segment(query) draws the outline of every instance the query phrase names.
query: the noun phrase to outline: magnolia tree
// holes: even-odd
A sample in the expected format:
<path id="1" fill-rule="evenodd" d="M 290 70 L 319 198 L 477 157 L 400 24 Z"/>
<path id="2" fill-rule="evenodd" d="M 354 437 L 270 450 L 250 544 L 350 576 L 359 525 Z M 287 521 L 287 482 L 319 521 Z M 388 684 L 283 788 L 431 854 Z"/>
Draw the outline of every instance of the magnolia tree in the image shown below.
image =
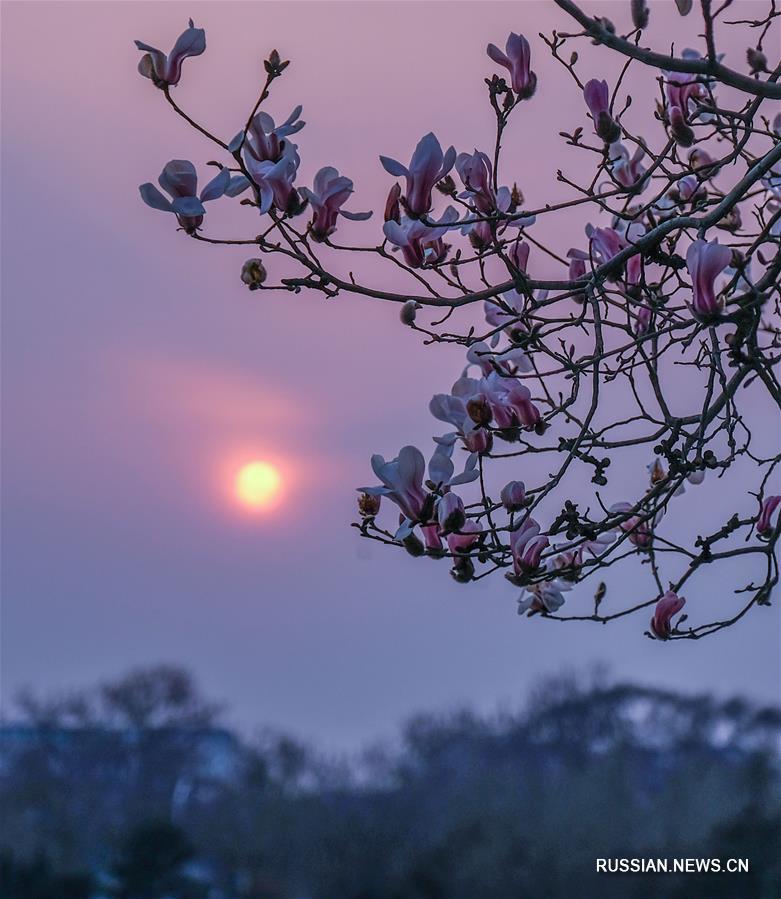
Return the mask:
<path id="1" fill-rule="evenodd" d="M 510 118 L 525 116 L 537 89 L 530 41 L 519 33 L 487 48 L 485 84 L 496 127 L 481 150 L 460 153 L 426 133 L 405 162 L 379 156 L 389 187 L 384 211 L 348 211 L 354 183 L 330 164 L 320 168 L 309 187 L 298 182 L 301 105 L 279 126 L 262 107 L 289 63 L 271 51 L 259 98 L 234 137 L 214 135 L 177 104 L 174 95 L 184 60 L 205 52 L 205 33 L 191 22 L 168 55 L 142 42 L 139 69 L 173 109 L 220 152 L 215 174 L 199 192 L 196 168 L 186 159 L 167 162 L 157 182 L 139 187 L 146 205 L 171 214 L 185 236 L 204 243 L 252 248 L 240 276 L 250 290 L 315 291 L 329 298 L 348 293 L 399 304 L 401 321 L 429 343 L 455 343 L 466 351 L 462 369 L 449 392 L 434 394 L 429 406 L 437 430 L 429 461 L 415 445 L 403 446 L 394 459 L 371 458 L 378 484 L 359 489 L 360 535 L 423 556 L 448 560 L 451 575 L 460 584 L 501 575 L 519 592 L 518 612 L 550 619 L 607 622 L 636 613 L 655 640 L 696 639 L 734 624 L 755 607 L 768 605 L 778 577 L 779 495 L 772 494 L 781 455 L 758 449 L 745 415 L 753 403 L 781 405 L 778 377 L 781 252 L 781 64 L 765 56 L 765 41 L 777 52 L 780 12 L 773 1 L 763 19 L 741 19 L 740 3 L 676 0 L 678 14 L 701 16 L 703 48 L 670 55 L 646 47 L 642 36 L 653 10 L 641 0 L 616 8 L 621 24 L 587 14 L 570 0 L 555 0 L 570 31 L 538 36 L 583 99 L 583 125 L 560 137 L 589 163 L 590 175 L 581 183 L 557 174 L 572 196 L 531 209 L 502 163 L 502 138 Z M 737 509 L 684 542 L 673 525 L 721 490 L 732 474 Z M 337 273 L 342 256 L 375 259 L 410 280 L 403 293 Z M 248 237 L 212 235 L 204 226 L 207 202 L 234 197 L 246 210 Z M 631 98 L 623 86 L 630 66 L 642 70 L 659 98 L 649 105 L 644 133 L 633 133 L 626 121 Z M 717 565 L 724 595 L 735 597 L 728 615 L 714 615 L 704 592 L 682 613 L 694 574 Z M 582 70 L 577 47 L 586 40 L 621 57 L 621 74 L 611 83 Z M 713 37 L 716 24 L 747 30 L 752 43 L 740 68 L 727 67 Z M 577 246 L 550 246 L 540 236 L 541 219 L 579 216 L 586 233 Z M 629 590 L 606 597 L 604 571 L 620 563 L 638 566 Z M 348 246 L 337 241 L 341 219 L 367 220 L 365 244 Z M 632 490 L 610 478 L 626 457 L 637 467 Z M 477 305 L 481 324 L 453 325 L 465 308 Z M 529 481 L 541 458 L 547 462 L 538 483 Z M 556 276 L 538 277 L 543 262 Z M 765 417 L 759 428 L 778 430 Z"/>

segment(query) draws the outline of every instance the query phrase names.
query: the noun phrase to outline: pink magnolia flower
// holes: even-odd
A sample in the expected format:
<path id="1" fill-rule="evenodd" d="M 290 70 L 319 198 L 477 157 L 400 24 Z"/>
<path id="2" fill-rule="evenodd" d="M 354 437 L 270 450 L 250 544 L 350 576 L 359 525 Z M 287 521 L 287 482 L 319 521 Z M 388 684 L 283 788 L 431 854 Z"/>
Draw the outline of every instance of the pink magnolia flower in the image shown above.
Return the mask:
<path id="1" fill-rule="evenodd" d="M 442 239 L 458 218 L 458 212 L 449 205 L 434 227 L 423 224 L 420 220 L 403 216 L 399 222 L 392 219 L 385 221 L 383 228 L 384 236 L 397 248 L 401 250 L 405 263 L 412 268 L 419 268 L 425 265 L 437 265 L 445 260 L 449 247 Z"/>
<path id="2" fill-rule="evenodd" d="M 478 541 L 482 531 L 478 524 L 474 521 L 470 519 L 465 522 L 458 531 L 449 533 L 446 538 L 449 550 L 454 554 L 465 553 L 472 549 Z"/>
<path id="3" fill-rule="evenodd" d="M 551 567 L 556 570 L 566 570 L 570 577 L 579 573 L 584 561 L 584 554 L 588 552 L 592 557 L 597 557 L 614 542 L 614 532 L 607 532 L 589 540 L 584 540 L 578 547 L 571 544 L 553 548 L 562 550 L 551 560 Z"/>
<path id="4" fill-rule="evenodd" d="M 534 570 L 539 567 L 542 552 L 549 546 L 549 540 L 547 536 L 540 534 L 540 524 L 528 516 L 518 528 L 510 532 L 510 549 L 512 554 L 515 574 L 520 576 Z"/>
<path id="5" fill-rule="evenodd" d="M 299 131 L 305 126 L 305 122 L 300 120 L 302 105 L 295 108 L 284 122 L 278 126 L 270 115 L 264 112 L 257 113 L 252 119 L 245 138 L 244 132 L 239 132 L 233 139 L 229 145 L 229 151 L 234 152 L 240 148 L 244 149 L 245 155 L 249 155 L 258 162 L 268 161 L 275 162 L 281 158 L 285 151 L 285 144 L 290 142 L 288 138 Z"/>
<path id="6" fill-rule="evenodd" d="M 440 534 L 444 536 L 453 531 L 458 531 L 464 525 L 466 518 L 463 502 L 459 496 L 451 491 L 449 491 L 442 496 L 437 503 L 436 511 Z"/>
<path id="7" fill-rule="evenodd" d="M 492 176 L 492 165 L 488 156 L 484 153 L 475 149 L 472 154 L 462 153 L 456 157 L 455 168 L 465 188 L 460 197 L 470 200 L 477 211 L 484 214 L 490 213 L 496 210 L 496 193 L 493 188 L 491 180 Z"/>
<path id="8" fill-rule="evenodd" d="M 476 427 L 468 431 L 463 436 L 464 444 L 470 452 L 479 453 L 489 452 L 492 446 L 493 437 L 490 431 L 482 427 Z"/>
<path id="9" fill-rule="evenodd" d="M 620 140 L 610 145 L 610 168 L 613 176 L 619 184 L 627 188 L 638 187 L 643 184 L 646 170 L 641 161 L 645 155 L 645 150 L 639 145 L 631 157 L 627 149 Z"/>
<path id="10" fill-rule="evenodd" d="M 525 273 L 527 270 L 528 261 L 530 253 L 530 245 L 518 237 L 512 245 L 508 253 L 508 257 L 513 265 L 520 271 Z"/>
<path id="11" fill-rule="evenodd" d="M 230 171 L 224 169 L 204 187 L 200 194 L 197 193 L 197 174 L 194 166 L 189 160 L 171 160 L 164 168 L 158 179 L 158 183 L 171 198 L 170 200 L 151 183 L 141 184 L 139 189 L 143 202 L 154 209 L 174 213 L 181 227 L 189 233 L 194 232 L 202 223 L 205 210 L 203 203 L 221 197 L 226 191 L 230 182 Z"/>
<path id="12" fill-rule="evenodd" d="M 310 227 L 311 236 L 317 242 L 321 242 L 336 231 L 338 215 L 351 220 L 361 221 L 371 217 L 371 212 L 353 213 L 340 209 L 353 191 L 353 181 L 345 176 L 340 176 L 337 169 L 329 166 L 320 169 L 315 176 L 312 190 L 301 188 L 301 193 L 309 202 L 313 212 L 313 217 Z"/>
<path id="13" fill-rule="evenodd" d="M 406 207 L 409 214 L 414 217 L 419 217 L 428 213 L 432 205 L 432 191 L 435 185 L 449 173 L 455 163 L 456 151 L 452 146 L 443 154 L 441 146 L 434 134 L 430 132 L 421 139 L 417 145 L 408 168 L 390 157 L 380 156 L 380 161 L 387 172 L 395 177 L 405 176 L 406 180 Z"/>
<path id="14" fill-rule="evenodd" d="M 575 248 L 571 248 L 567 253 L 569 260 L 568 280 L 572 281 L 576 281 L 585 277 L 587 269 L 586 262 L 590 259 L 589 254 L 581 250 Z"/>
<path id="15" fill-rule="evenodd" d="M 514 412 L 520 424 L 525 427 L 532 428 L 539 424 L 542 419 L 541 413 L 531 399 L 531 393 L 525 385 L 519 384 L 512 387 L 507 393 L 507 402 Z"/>
<path id="16" fill-rule="evenodd" d="M 696 101 L 707 97 L 707 91 L 705 86 L 694 73 L 664 72 L 667 79 L 666 89 L 667 97 L 667 105 L 672 135 L 681 146 L 688 147 L 694 143 L 694 133 L 690 126 L 690 106 L 696 105 Z M 684 56 L 688 55 L 698 57 L 697 51 L 684 51 Z"/>
<path id="17" fill-rule="evenodd" d="M 664 640 L 668 639 L 671 635 L 672 629 L 671 619 L 682 609 L 686 601 L 683 597 L 679 597 L 672 591 L 667 591 L 656 604 L 655 611 L 650 623 L 651 632 L 657 639 Z"/>
<path id="18" fill-rule="evenodd" d="M 290 142 L 285 142 L 282 155 L 278 161 L 274 162 L 267 160 L 259 161 L 249 154 L 245 155 L 246 167 L 257 187 L 260 214 L 266 214 L 273 206 L 281 212 L 294 214 L 302 208 L 301 200 L 294 184 L 300 162 L 296 146 Z"/>
<path id="19" fill-rule="evenodd" d="M 672 114 L 672 110 L 676 108 L 680 110 L 684 120 L 688 121 L 688 117 L 690 104 L 708 95 L 703 83 L 698 80 L 698 75 L 693 73 L 663 72 L 667 80 L 666 87 L 668 109 Z"/>
<path id="20" fill-rule="evenodd" d="M 698 315 L 705 317 L 716 315 L 721 311 L 722 305 L 716 297 L 715 290 L 715 280 L 729 264 L 732 257 L 732 252 L 729 247 L 720 245 L 716 239 L 710 242 L 698 239 L 689 247 L 686 258 L 687 267 L 693 282 L 692 310 Z"/>
<path id="21" fill-rule="evenodd" d="M 181 69 L 184 59 L 202 54 L 206 49 L 205 30 L 194 27 L 193 19 L 189 19 L 189 26 L 178 38 L 171 52 L 168 56 L 163 52 L 140 41 L 135 41 L 136 47 L 145 53 L 138 64 L 138 70 L 141 75 L 152 80 L 158 86 L 172 86 L 178 84 L 181 76 Z"/>
<path id="22" fill-rule="evenodd" d="M 762 504 L 759 517 L 757 523 L 757 533 L 762 536 L 769 536 L 773 529 L 772 518 L 775 511 L 781 504 L 781 496 L 777 495 L 773 495 L 765 498 Z"/>
<path id="23" fill-rule="evenodd" d="M 600 265 L 607 263 L 617 255 L 627 246 L 627 242 L 621 234 L 613 228 L 603 228 L 587 225 L 586 232 L 589 238 L 592 258 Z"/>
<path id="24" fill-rule="evenodd" d="M 436 554 L 441 554 L 443 547 L 442 541 L 437 524 L 432 524 L 420 527 L 423 535 L 425 548 L 430 552 Z"/>
<path id="25" fill-rule="evenodd" d="M 459 194 L 459 198 L 469 201 L 470 207 L 478 217 L 498 213 L 509 213 L 512 209 L 513 200 L 512 191 L 504 185 L 494 190 L 492 182 L 492 163 L 486 154 L 475 149 L 473 154 L 461 153 L 456 160 L 456 168 L 466 190 Z M 503 217 L 491 222 L 480 219 L 467 219 L 461 227 L 461 233 L 469 238 L 470 242 L 475 249 L 481 250 L 489 246 L 509 227 L 524 228 L 534 224 L 536 216 L 522 216 L 509 219 Z M 510 259 L 517 250 L 518 240 L 508 253 Z"/>
<path id="26" fill-rule="evenodd" d="M 688 156 L 688 161 L 691 168 L 695 171 L 708 175 L 708 171 L 715 163 L 711 155 L 705 150 L 699 147 L 695 147 L 690 152 Z"/>
<path id="27" fill-rule="evenodd" d="M 502 489 L 500 493 L 500 499 L 505 509 L 509 512 L 515 512 L 520 510 L 523 506 L 525 499 L 525 486 L 523 482 L 514 480 L 507 483 Z"/>
<path id="28" fill-rule="evenodd" d="M 527 331 L 526 325 L 520 320 L 523 315 L 526 307 L 526 296 L 518 291 L 508 291 L 502 295 L 501 300 L 493 299 L 484 302 L 484 314 L 487 323 L 493 327 L 505 329 L 508 333 L 516 331 Z M 492 337 L 492 346 L 496 346 L 500 337 L 498 333 Z"/>
<path id="29" fill-rule="evenodd" d="M 607 82 L 603 80 L 592 79 L 585 84 L 583 92 L 584 98 L 594 123 L 595 133 L 606 143 L 614 143 L 620 136 L 620 128 L 610 114 L 609 107 L 609 90 Z"/>
<path id="30" fill-rule="evenodd" d="M 675 186 L 679 199 L 683 202 L 688 202 L 693 200 L 703 193 L 703 189 L 700 180 L 695 175 L 687 175 L 677 181 Z"/>
<path id="31" fill-rule="evenodd" d="M 531 613 L 552 613 L 558 610 L 565 602 L 563 592 L 571 589 L 570 585 L 560 580 L 548 582 L 543 582 L 526 587 L 519 598 L 518 603 L 518 614 Z"/>
<path id="32" fill-rule="evenodd" d="M 623 520 L 618 524 L 618 528 L 628 534 L 628 538 L 631 543 L 640 549 L 647 549 L 651 546 L 653 539 L 653 528 L 663 516 L 659 512 L 653 520 L 645 520 L 637 514 L 633 514 Z M 616 514 L 624 514 L 632 511 L 633 505 L 627 502 L 622 502 L 611 505 L 609 512 Z"/>
<path id="33" fill-rule="evenodd" d="M 493 61 L 510 71 L 512 89 L 520 99 L 528 99 L 535 93 L 537 82 L 537 76 L 530 68 L 531 48 L 525 37 L 515 33 L 511 33 L 506 41 L 505 52 L 502 51 L 492 43 L 488 44 L 486 52 Z"/>
<path id="34" fill-rule="evenodd" d="M 466 354 L 467 361 L 479 367 L 484 376 L 488 376 L 498 371 L 505 375 L 516 375 L 519 371 L 526 372 L 532 371 L 533 367 L 525 351 L 519 347 L 513 347 L 502 352 L 492 351 L 485 342 L 480 341 L 471 345 Z M 510 386 L 506 384 L 506 389 Z M 485 390 L 489 390 L 488 385 Z"/>
<path id="35" fill-rule="evenodd" d="M 427 493 L 423 488 L 423 480 L 425 473 L 425 462 L 421 451 L 413 446 L 404 446 L 396 458 L 386 462 L 383 456 L 377 454 L 372 456 L 371 461 L 372 469 L 382 483 L 380 487 L 359 488 L 360 492 L 373 496 L 386 496 L 397 505 L 405 516 L 412 521 L 419 521 L 427 501 Z"/>

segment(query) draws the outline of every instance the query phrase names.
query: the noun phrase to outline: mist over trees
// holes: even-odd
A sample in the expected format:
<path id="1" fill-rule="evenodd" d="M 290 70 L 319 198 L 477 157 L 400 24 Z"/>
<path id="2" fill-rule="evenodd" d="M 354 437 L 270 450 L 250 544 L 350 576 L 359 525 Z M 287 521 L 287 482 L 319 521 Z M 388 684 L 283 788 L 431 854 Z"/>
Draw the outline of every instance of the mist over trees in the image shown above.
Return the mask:
<path id="1" fill-rule="evenodd" d="M 224 727 L 219 707 L 203 698 L 187 672 L 165 666 L 135 672 L 91 690 L 56 698 L 21 697 L 17 716 L 3 727 L 0 792 L 3 814 L 0 870 L 2 899 L 93 899 L 109 895 L 126 899 L 271 899 L 462 899 L 543 896 L 667 897 L 778 896 L 780 815 L 778 754 L 781 712 L 742 701 L 683 695 L 592 677 L 563 677 L 537 685 L 521 711 L 486 717 L 462 709 L 441 715 L 422 714 L 407 722 L 393 745 L 376 745 L 350 758 L 332 758 L 290 736 L 269 732 L 249 740 Z M 658 858 L 663 857 L 749 858 L 750 872 L 742 875 L 595 875 L 596 857 Z"/>

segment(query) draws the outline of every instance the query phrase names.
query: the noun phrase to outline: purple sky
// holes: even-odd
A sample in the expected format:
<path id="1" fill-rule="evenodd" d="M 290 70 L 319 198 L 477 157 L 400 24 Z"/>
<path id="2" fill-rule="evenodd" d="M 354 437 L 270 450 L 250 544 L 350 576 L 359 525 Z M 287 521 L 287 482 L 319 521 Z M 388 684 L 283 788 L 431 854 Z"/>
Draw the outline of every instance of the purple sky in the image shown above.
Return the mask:
<path id="1" fill-rule="evenodd" d="M 444 564 L 361 543 L 352 528 L 356 485 L 372 482 L 367 459 L 413 441 L 428 452 L 435 427 L 426 409 L 430 395 L 448 388 L 462 365 L 459 351 L 427 348 L 398 322 L 397 309 L 370 300 L 248 293 L 237 277 L 245 253 L 200 246 L 173 231 L 173 218 L 143 207 L 136 189 L 172 158 L 191 158 L 200 167 L 216 153 L 173 115 L 150 83 L 137 75 L 134 37 L 168 49 L 191 15 L 207 32 L 207 53 L 186 63 L 177 101 L 227 139 L 239 129 L 256 97 L 262 60 L 273 46 L 292 61 L 266 108 L 280 121 L 300 102 L 308 125 L 298 137 L 304 184 L 321 165 L 334 164 L 357 182 L 351 209 L 381 209 L 389 181 L 376 160 L 380 152 L 406 161 L 417 139 L 429 129 L 461 150 L 489 145 L 491 120 L 482 79 L 495 69 L 483 52 L 488 40 L 501 45 L 511 29 L 531 38 L 540 90 L 509 130 L 504 180 L 516 180 L 532 202 L 564 195 L 553 183 L 557 167 L 577 167 L 556 133 L 586 122 L 582 103 L 535 34 L 568 25 L 548 3 L 262 3 L 65 3 L 4 3 L 2 43 L 3 539 L 3 690 L 7 697 L 23 684 L 45 689 L 82 685 L 142 663 L 181 662 L 246 725 L 271 724 L 342 747 L 386 732 L 411 711 L 467 702 L 483 709 L 517 705 L 537 676 L 602 661 L 617 675 L 663 685 L 778 699 L 780 638 L 776 610 L 756 610 L 741 627 L 697 643 L 656 644 L 644 637 L 645 619 L 605 627 L 522 620 L 514 613 L 517 590 L 498 577 L 466 588 L 452 583 Z M 230 501 L 230 479 L 237 465 L 254 457 L 278 463 L 288 478 L 284 506 L 273 516 L 248 516 Z M 252 213 L 212 204 L 208 233 L 239 237 L 254 234 Z M 670 4 L 656 3 L 650 38 L 698 45 Z M 701 602 L 720 602 L 718 575 L 705 572 L 696 589 Z M 608 51 L 586 49 L 596 74 L 610 76 Z M 563 226 L 576 241 L 585 221 L 569 219 Z M 653 95 L 654 83 L 637 75 L 637 94 Z M 699 513 L 704 528 L 716 510 L 706 498 Z M 611 483 L 611 501 L 621 492 L 621 472 Z M 348 232 L 380 228 L 376 220 Z"/>

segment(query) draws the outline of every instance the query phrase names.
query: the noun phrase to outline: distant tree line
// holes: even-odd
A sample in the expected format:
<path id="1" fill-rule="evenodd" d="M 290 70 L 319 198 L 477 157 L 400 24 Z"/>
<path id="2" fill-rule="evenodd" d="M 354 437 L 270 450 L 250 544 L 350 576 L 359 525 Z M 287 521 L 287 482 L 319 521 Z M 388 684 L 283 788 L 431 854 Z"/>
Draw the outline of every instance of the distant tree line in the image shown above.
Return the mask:
<path id="1" fill-rule="evenodd" d="M 186 672 L 158 666 L 74 695 L 43 700 L 28 694 L 20 698 L 18 717 L 3 726 L 0 762 L 0 899 L 476 899 L 632 897 L 763 899 L 781 896 L 779 758 L 781 711 L 740 700 L 725 701 L 571 676 L 543 683 L 533 690 L 523 711 L 487 718 L 462 710 L 442 716 L 420 715 L 406 724 L 397 746 L 375 746 L 351 759 L 332 759 L 289 737 L 271 733 L 249 742 L 221 726 L 220 708 L 204 700 Z M 596 857 L 666 857 L 749 858 L 750 872 L 738 875 L 596 875 Z"/>

